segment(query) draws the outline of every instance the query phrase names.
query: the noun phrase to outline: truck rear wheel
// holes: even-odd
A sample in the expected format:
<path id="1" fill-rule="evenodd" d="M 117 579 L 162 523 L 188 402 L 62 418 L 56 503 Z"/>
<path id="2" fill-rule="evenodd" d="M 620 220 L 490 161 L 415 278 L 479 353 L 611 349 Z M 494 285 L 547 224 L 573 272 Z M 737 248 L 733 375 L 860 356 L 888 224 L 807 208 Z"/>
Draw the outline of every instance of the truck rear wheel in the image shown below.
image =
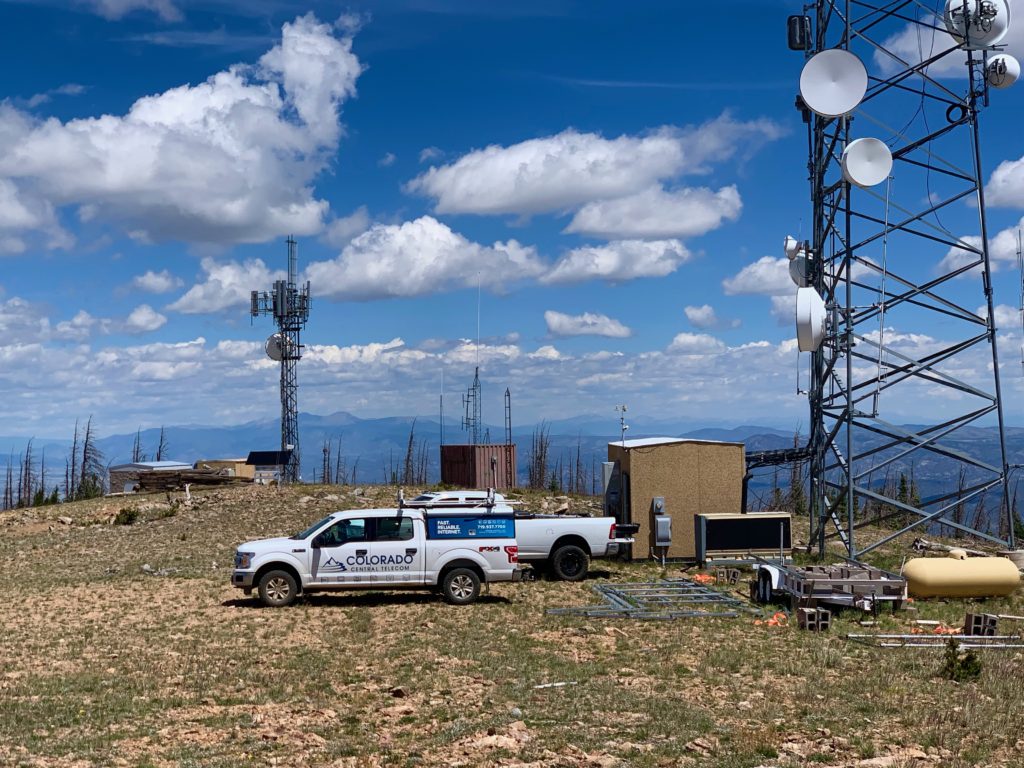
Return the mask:
<path id="1" fill-rule="evenodd" d="M 271 570 L 261 576 L 258 586 L 259 596 L 264 605 L 270 607 L 282 607 L 290 605 L 295 601 L 298 591 L 298 586 L 293 575 L 285 570 Z"/>
<path id="2" fill-rule="evenodd" d="M 442 581 L 441 594 L 446 603 L 457 605 L 465 605 L 474 602 L 480 594 L 480 579 L 476 572 L 468 568 L 454 568 L 445 575 Z"/>
<path id="3" fill-rule="evenodd" d="M 585 579 L 589 566 L 589 557 L 583 549 L 575 545 L 563 545 L 554 552 L 550 559 L 551 570 L 558 579 L 573 582 Z"/>

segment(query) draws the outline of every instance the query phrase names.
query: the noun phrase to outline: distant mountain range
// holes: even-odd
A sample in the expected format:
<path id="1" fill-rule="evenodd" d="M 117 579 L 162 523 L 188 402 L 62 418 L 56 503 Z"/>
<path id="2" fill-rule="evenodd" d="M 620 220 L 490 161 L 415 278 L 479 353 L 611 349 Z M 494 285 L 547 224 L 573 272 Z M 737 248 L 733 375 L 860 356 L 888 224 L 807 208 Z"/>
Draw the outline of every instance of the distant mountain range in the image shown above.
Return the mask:
<path id="1" fill-rule="evenodd" d="M 428 482 L 438 481 L 441 428 L 437 418 L 412 417 L 362 418 L 342 411 L 327 415 L 300 414 L 303 479 L 321 479 L 324 443 L 330 442 L 333 467 L 340 439 L 341 453 L 349 476 L 355 466 L 356 482 L 371 483 L 386 481 L 393 467 L 401 470 L 412 427 L 417 451 L 425 452 Z M 202 459 L 244 457 L 252 450 L 276 450 L 280 444 L 279 422 L 275 419 L 224 427 L 174 426 L 165 427 L 166 458 L 192 463 Z M 543 423 L 550 439 L 550 464 L 568 466 L 579 458 L 589 477 L 600 476 L 600 462 L 607 458 L 607 445 L 620 439 L 616 421 L 602 416 L 585 415 Z M 793 447 L 794 433 L 757 425 L 694 428 L 692 422 L 630 417 L 627 438 L 665 436 L 744 443 L 748 451 Z M 961 430 L 956 439 L 945 444 L 992 463 L 998 463 L 998 442 L 995 428 L 978 427 Z M 922 494 L 957 481 L 951 463 L 941 457 L 920 455 L 912 470 Z M 35 439 L 32 452 L 37 463 L 45 451 L 48 487 L 63 482 L 65 461 L 71 445 L 71 439 Z M 130 462 L 135 433 L 101 437 L 96 443 L 110 465 Z M 520 481 L 525 478 L 531 439 L 538 424 L 514 427 L 513 440 L 517 446 Z M 0 437 L 0 473 L 12 456 L 16 467 L 27 438 Z M 1024 428 L 1007 429 L 1007 442 L 1011 463 L 1024 463 Z M 446 443 L 466 443 L 466 435 L 454 420 L 445 419 L 444 438 Z M 751 484 L 752 499 L 772 485 L 774 472 L 770 469 L 759 472 Z M 146 429 L 140 435 L 143 451 L 151 459 L 159 440 L 160 429 Z M 493 442 L 504 442 L 504 428 L 492 426 L 484 428 Z M 896 463 L 893 472 L 910 472 L 910 467 Z M 788 473 L 780 471 L 780 484 L 788 485 Z"/>

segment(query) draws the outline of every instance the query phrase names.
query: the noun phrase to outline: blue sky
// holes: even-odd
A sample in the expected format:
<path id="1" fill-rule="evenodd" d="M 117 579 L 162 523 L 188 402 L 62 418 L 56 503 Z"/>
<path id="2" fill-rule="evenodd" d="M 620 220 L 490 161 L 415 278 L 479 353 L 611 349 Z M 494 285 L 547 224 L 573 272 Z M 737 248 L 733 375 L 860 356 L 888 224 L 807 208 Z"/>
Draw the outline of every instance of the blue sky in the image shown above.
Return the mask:
<path id="1" fill-rule="evenodd" d="M 94 415 L 103 434 L 174 423 L 228 424 L 277 415 L 276 369 L 261 352 L 270 322 L 247 318 L 247 291 L 267 288 L 285 262 L 284 237 L 293 232 L 315 299 L 300 370 L 300 408 L 321 414 L 344 409 L 363 416 L 435 413 L 441 384 L 453 404 L 481 358 L 486 421 L 501 422 L 500 393 L 511 386 L 518 421 L 605 412 L 613 429 L 617 402 L 646 415 L 691 418 L 695 425 L 753 422 L 790 428 L 807 422 L 806 401 L 796 390 L 805 365 L 792 341 L 792 288 L 781 260 L 783 235 L 809 235 L 805 136 L 793 102 L 803 57 L 785 49 L 784 18 L 799 5 L 768 0 L 731 4 L 729 17 L 694 24 L 691 4 L 671 2 L 393 0 L 344 4 L 167 0 L 5 1 L 0 129 L 6 157 L 0 161 L 0 409 L 6 434 L 65 435 L 76 418 Z M 998 173 L 989 219 L 1000 266 L 995 276 L 1008 420 L 1023 425 L 1019 280 L 1008 244 L 1024 209 L 1020 90 L 997 91 L 983 119 L 986 178 Z M 930 420 L 935 407 L 918 396 L 892 397 L 893 419 Z M 918 349 L 948 339 L 940 325 L 887 330 Z M 964 204 L 944 214 L 944 224 L 966 237 L 978 233 L 973 211 Z M 964 279 L 958 288 L 969 307 L 984 303 L 979 279 Z M 475 346 L 478 283 L 481 294 L 481 348 Z M 921 257 L 924 272 L 938 268 L 941 255 Z M 1010 51 L 1024 49 L 1023 28 L 1009 39 Z"/>

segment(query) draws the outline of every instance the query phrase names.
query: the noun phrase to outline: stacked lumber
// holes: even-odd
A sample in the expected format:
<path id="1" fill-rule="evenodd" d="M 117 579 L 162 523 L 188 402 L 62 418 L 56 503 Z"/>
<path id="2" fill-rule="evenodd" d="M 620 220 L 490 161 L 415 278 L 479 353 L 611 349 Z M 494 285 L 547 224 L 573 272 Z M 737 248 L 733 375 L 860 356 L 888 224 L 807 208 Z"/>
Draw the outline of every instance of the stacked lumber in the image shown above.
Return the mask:
<path id="1" fill-rule="evenodd" d="M 184 470 L 180 471 L 147 472 L 139 474 L 139 492 L 148 492 L 179 491 L 184 489 L 186 484 L 196 486 L 211 486 L 234 485 L 252 483 L 252 479 L 233 476 L 218 471 L 202 470 Z"/>

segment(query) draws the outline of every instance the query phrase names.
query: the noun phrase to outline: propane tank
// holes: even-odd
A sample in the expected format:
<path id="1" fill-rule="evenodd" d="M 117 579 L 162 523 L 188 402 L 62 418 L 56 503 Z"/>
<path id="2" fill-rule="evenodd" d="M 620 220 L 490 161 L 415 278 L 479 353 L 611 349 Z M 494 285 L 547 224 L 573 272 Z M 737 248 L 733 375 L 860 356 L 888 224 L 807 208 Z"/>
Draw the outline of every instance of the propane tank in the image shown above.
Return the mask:
<path id="1" fill-rule="evenodd" d="M 940 558 L 917 558 L 907 561 L 902 574 L 907 580 L 909 594 L 914 597 L 950 597 L 955 598 L 1009 596 L 1020 586 L 1021 574 L 1010 560 L 999 557 L 979 557 L 962 559 Z"/>

